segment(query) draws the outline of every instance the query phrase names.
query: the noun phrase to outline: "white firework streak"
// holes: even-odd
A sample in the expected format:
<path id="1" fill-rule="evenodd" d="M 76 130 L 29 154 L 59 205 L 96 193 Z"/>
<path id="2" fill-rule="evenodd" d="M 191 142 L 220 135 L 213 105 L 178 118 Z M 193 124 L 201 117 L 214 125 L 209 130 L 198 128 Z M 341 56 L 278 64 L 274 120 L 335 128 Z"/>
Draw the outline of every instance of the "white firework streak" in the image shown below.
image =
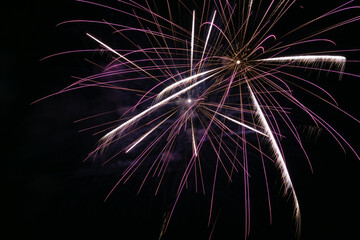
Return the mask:
<path id="1" fill-rule="evenodd" d="M 184 79 L 172 84 L 161 91 L 156 97 L 157 101 L 160 98 L 162 98 L 164 94 L 165 94 L 178 86 L 179 86 L 188 82 L 190 82 L 194 79 L 201 77 L 207 74 L 221 69 L 221 67 L 214 69 L 199 73 L 189 77 L 185 78 Z"/>
<path id="2" fill-rule="evenodd" d="M 204 58 L 205 53 L 208 43 L 212 29 L 216 14 L 216 10 L 215 9 L 213 16 L 210 26 L 207 36 L 204 47 L 200 61 L 200 64 L 202 64 L 203 56 Z M 202 67 L 198 68 L 201 69 L 201 68 Z"/>
<path id="3" fill-rule="evenodd" d="M 145 73 L 149 76 L 155 79 L 158 79 L 152 75 L 148 72 L 133 62 L 127 58 L 110 47 L 101 41 L 90 34 L 88 33 L 85 34 L 97 42 L 102 46 L 123 59 L 127 62 L 131 64 L 140 70 Z"/>
<path id="4" fill-rule="evenodd" d="M 198 156 L 197 147 L 195 137 L 193 123 L 192 118 L 191 121 L 191 128 L 192 136 L 193 150 L 196 158 Z"/>
<path id="5" fill-rule="evenodd" d="M 173 99 L 188 91 L 198 85 L 204 82 L 219 73 L 215 73 L 205 78 L 200 81 L 193 84 L 179 91 L 172 95 L 153 105 L 147 109 L 136 115 L 120 125 L 102 137 L 101 141 L 102 140 L 106 142 L 111 140 L 114 136 L 125 128 L 133 123 L 145 115 L 167 103 L 168 102 Z"/>
<path id="6" fill-rule="evenodd" d="M 341 74 L 344 71 L 345 67 L 346 59 L 344 56 L 324 55 L 299 55 L 297 56 L 292 56 L 278 57 L 262 59 L 261 59 L 257 61 L 266 62 L 296 62 L 306 64 L 312 64 L 322 62 L 329 62 L 335 64 Z"/>
<path id="7" fill-rule="evenodd" d="M 172 114 L 166 118 L 162 121 L 149 131 L 146 133 L 141 137 L 126 150 L 126 154 L 127 153 L 137 145 L 143 140 L 156 129 L 171 117 L 174 114 Z"/>
<path id="8" fill-rule="evenodd" d="M 298 201 L 293 184 L 290 177 L 285 161 L 278 144 L 276 140 L 261 108 L 253 92 L 249 83 L 247 81 L 247 85 L 250 93 L 250 97 L 256 110 L 256 114 L 257 114 L 260 120 L 260 124 L 263 125 L 265 133 L 266 133 L 271 144 L 273 150 L 275 154 L 276 162 L 276 163 L 280 170 L 282 175 L 283 182 L 285 186 L 285 193 L 289 191 L 291 191 L 294 201 L 294 209 L 295 215 L 298 225 L 298 230 L 300 227 L 300 209 Z"/>
<path id="9" fill-rule="evenodd" d="M 217 114 L 218 115 L 219 115 L 239 125 L 249 129 L 264 136 L 268 136 L 267 134 L 260 131 L 248 125 L 236 120 L 232 118 L 222 114 L 214 111 L 210 109 L 209 110 Z"/>

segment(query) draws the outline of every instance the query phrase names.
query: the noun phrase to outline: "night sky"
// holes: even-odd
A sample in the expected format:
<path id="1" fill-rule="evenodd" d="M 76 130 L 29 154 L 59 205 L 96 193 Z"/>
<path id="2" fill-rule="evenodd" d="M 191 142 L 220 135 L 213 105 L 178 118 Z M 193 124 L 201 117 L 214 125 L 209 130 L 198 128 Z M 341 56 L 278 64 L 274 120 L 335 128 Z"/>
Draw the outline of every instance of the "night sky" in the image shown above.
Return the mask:
<path id="1" fill-rule="evenodd" d="M 158 184 L 149 182 L 137 197 L 138 186 L 142 179 L 135 176 L 127 184 L 119 186 L 105 203 L 104 199 L 119 178 L 129 159 L 117 159 L 101 167 L 101 159 L 82 162 L 96 146 L 99 136 L 93 136 L 91 131 L 78 132 L 102 121 L 111 121 L 118 115 L 112 115 L 98 119 L 77 123 L 73 122 L 90 115 L 120 108 L 119 101 L 121 97 L 117 91 L 93 89 L 76 91 L 56 96 L 34 104 L 32 102 L 70 85 L 74 80 L 73 76 L 85 76 L 99 71 L 81 55 L 67 55 L 43 61 L 39 59 L 54 53 L 68 50 L 95 48 L 95 44 L 85 35 L 88 30 L 101 37 L 101 27 L 89 27 L 85 25 L 73 25 L 55 26 L 60 22 L 72 19 L 110 19 L 122 23 L 114 13 L 69 0 L 56 1 L 12 1 L 2 9 L 1 66 L 1 81 L 0 89 L 2 120 L 1 196 L 3 234 L 26 237 L 87 237 L 98 236 L 104 239 L 110 236 L 119 239 L 158 239 L 164 219 L 171 206 L 177 184 L 176 180 L 179 174 L 175 167 L 169 169 L 169 177 L 157 196 L 153 195 Z M 318 139 L 305 139 L 304 144 L 314 169 L 312 174 L 303 154 L 291 140 L 285 140 L 283 144 L 290 172 L 299 201 L 302 215 L 302 231 L 300 239 L 360 239 L 360 193 L 360 162 L 347 147 L 345 154 L 327 132 L 323 130 Z M 269 182 L 271 182 L 272 224 L 269 223 L 269 213 L 262 170 L 259 164 L 254 163 L 253 175 L 251 179 L 251 227 L 249 239 L 295 239 L 291 197 L 283 197 L 281 185 L 277 170 L 269 168 Z M 184 193 L 174 213 L 167 232 L 162 239 L 208 239 L 211 229 L 207 224 L 209 204 L 208 195 L 204 196 L 190 187 Z M 235 179 L 233 184 L 223 183 L 216 193 L 217 200 L 214 215 L 217 220 L 212 239 L 244 239 L 243 184 Z M 359 94 L 360 78 L 346 76 L 340 81 L 334 76 L 318 80 L 337 100 L 341 108 L 360 119 Z M 360 124 L 330 107 L 307 102 L 321 113 L 360 153 Z M 341 28 L 324 35 L 337 43 L 336 49 L 359 49 L 359 22 Z M 307 0 L 298 2 L 293 6 L 303 19 L 309 19 L 335 7 L 344 1 L 317 1 L 318 6 Z M 347 63 L 346 72 L 360 74 L 359 63 Z M 359 60 L 360 56 L 359 52 L 344 54 L 348 59 Z M 284 31 L 291 25 L 291 21 L 284 20 Z M 108 44 L 122 46 L 118 38 Z M 293 113 L 294 118 L 301 118 L 301 114 Z M 295 22 L 302 20 L 296 17 Z"/>

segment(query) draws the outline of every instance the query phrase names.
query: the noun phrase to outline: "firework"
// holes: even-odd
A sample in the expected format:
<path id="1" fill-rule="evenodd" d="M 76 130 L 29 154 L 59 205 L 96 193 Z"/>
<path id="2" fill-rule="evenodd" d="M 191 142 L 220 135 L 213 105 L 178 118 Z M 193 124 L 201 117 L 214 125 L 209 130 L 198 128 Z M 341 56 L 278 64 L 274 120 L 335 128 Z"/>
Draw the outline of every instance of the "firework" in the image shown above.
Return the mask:
<path id="1" fill-rule="evenodd" d="M 122 115 L 118 122 L 100 131 L 103 135 L 98 146 L 88 157 L 92 157 L 114 144 L 119 148 L 114 155 L 137 153 L 137 157 L 131 162 L 109 194 L 106 200 L 120 183 L 125 183 L 147 161 L 148 170 L 140 186 L 139 191 L 151 175 L 159 181 L 155 195 L 162 184 L 171 160 L 171 152 L 177 151 L 175 142 L 183 140 L 183 147 L 192 151 L 191 155 L 184 155 L 182 172 L 174 202 L 164 225 L 165 232 L 185 186 L 193 176 L 197 192 L 199 184 L 203 193 L 210 189 L 209 226 L 213 218 L 214 195 L 219 171 L 223 171 L 230 182 L 235 174 L 243 174 L 244 184 L 245 238 L 250 234 L 250 183 L 249 152 L 256 152 L 262 159 L 274 162 L 280 171 L 285 193 L 293 197 L 295 223 L 300 229 L 300 204 L 286 162 L 281 143 L 284 131 L 297 141 L 305 156 L 309 160 L 296 127 L 291 118 L 288 109 L 283 103 L 284 99 L 311 118 L 314 124 L 328 131 L 343 149 L 348 148 L 359 158 L 354 148 L 328 123 L 293 94 L 294 90 L 305 90 L 308 85 L 317 89 L 312 95 L 343 112 L 359 123 L 357 119 L 339 108 L 331 95 L 315 83 L 291 71 L 301 69 L 338 74 L 340 79 L 345 73 L 346 57 L 339 55 L 342 51 L 303 52 L 293 55 L 293 48 L 311 43 L 335 43 L 328 39 L 315 37 L 338 27 L 360 20 L 359 16 L 351 17 L 315 32 L 311 32 L 290 43 L 283 43 L 290 36 L 318 21 L 360 8 L 349 1 L 302 25 L 293 27 L 283 35 L 277 36 L 273 33 L 294 5 L 295 1 L 224 1 L 220 0 L 197 2 L 188 6 L 178 1 L 180 9 L 189 20 L 177 15 L 168 0 L 164 2 L 165 9 L 156 1 L 142 3 L 119 0 L 120 7 L 114 7 L 90 1 L 78 1 L 113 11 L 133 21 L 131 26 L 106 21 L 84 20 L 71 20 L 60 24 L 71 23 L 102 24 L 130 43 L 129 49 L 116 49 L 99 37 L 101 33 L 85 33 L 98 49 L 69 51 L 62 54 L 89 51 L 106 51 L 111 59 L 102 72 L 82 78 L 56 94 L 91 86 L 108 88 L 133 93 L 132 104 Z M 211 182 L 204 182 L 203 163 L 210 151 L 214 157 L 210 158 L 214 165 Z M 287 130 L 282 130 L 282 126 L 286 126 Z M 319 95 L 325 95 L 329 100 Z"/>

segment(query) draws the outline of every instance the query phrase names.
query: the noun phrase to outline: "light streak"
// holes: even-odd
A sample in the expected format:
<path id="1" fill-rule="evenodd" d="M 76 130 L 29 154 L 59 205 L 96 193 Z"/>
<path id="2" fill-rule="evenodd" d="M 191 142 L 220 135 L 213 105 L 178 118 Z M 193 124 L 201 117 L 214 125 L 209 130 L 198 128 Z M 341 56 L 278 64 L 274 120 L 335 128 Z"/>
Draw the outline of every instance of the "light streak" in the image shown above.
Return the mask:
<path id="1" fill-rule="evenodd" d="M 200 64 L 203 64 L 203 61 L 206 49 L 207 49 L 208 43 L 210 36 L 211 32 L 214 22 L 216 14 L 216 10 L 215 10 L 212 18 L 210 26 L 208 32 L 205 42 L 203 49 L 202 55 L 200 60 Z"/>
<path id="2" fill-rule="evenodd" d="M 174 83 L 162 90 L 156 97 L 156 99 L 162 98 L 163 96 L 163 95 L 177 87 L 186 83 L 189 82 L 191 83 L 194 79 L 201 77 L 208 74 L 219 70 L 223 68 L 224 67 L 220 67 L 215 69 L 214 69 L 199 73 L 188 77 Z"/>
<path id="3" fill-rule="evenodd" d="M 295 62 L 305 64 L 313 64 L 327 62 L 335 65 L 339 72 L 339 78 L 341 79 L 343 73 L 345 69 L 346 61 L 346 57 L 342 56 L 326 55 L 299 55 L 297 56 L 292 56 L 278 57 L 262 59 L 261 59 L 257 61 L 268 62 L 277 62 L 282 63 L 280 62 L 290 63 Z"/>
<path id="4" fill-rule="evenodd" d="M 85 34 L 97 42 L 105 48 L 109 50 L 111 52 L 120 57 L 134 66 L 140 70 L 145 73 L 149 76 L 155 79 L 157 78 L 155 77 L 139 66 L 132 61 L 127 58 L 121 54 L 116 51 L 112 48 L 107 45 L 90 34 L 88 33 Z"/>
<path id="5" fill-rule="evenodd" d="M 197 147 L 195 137 L 194 128 L 192 119 L 190 120 L 191 122 L 191 128 L 192 140 L 193 150 L 196 157 L 198 156 Z"/>
<path id="6" fill-rule="evenodd" d="M 267 135 L 270 142 L 275 155 L 276 161 L 276 163 L 280 170 L 282 175 L 284 186 L 285 184 L 285 192 L 290 191 L 291 191 L 294 201 L 294 207 L 295 215 L 299 226 L 300 224 L 300 209 L 298 201 L 293 184 L 291 179 L 284 159 L 278 144 L 276 140 L 261 108 L 255 96 L 249 83 L 247 81 L 248 91 L 249 89 L 251 99 L 256 110 L 256 113 L 259 117 L 260 123 L 264 126 L 264 130 Z"/>
<path id="7" fill-rule="evenodd" d="M 156 129 L 168 120 L 173 114 L 172 114 L 166 118 L 154 127 L 135 142 L 126 150 L 126 154 L 127 153 L 142 141 Z"/>
<path id="8" fill-rule="evenodd" d="M 243 123 L 228 116 L 222 114 L 218 112 L 216 112 L 210 109 L 207 109 L 217 114 L 218 115 L 219 115 L 237 124 L 251 130 L 264 136 L 268 136 L 267 134 L 260 131 L 250 126 Z"/>
<path id="9" fill-rule="evenodd" d="M 291 61 L 304 63 L 305 64 L 320 62 L 329 62 L 336 63 L 343 68 L 343 67 L 346 62 L 346 58 L 342 56 L 322 55 L 301 55 L 297 56 L 292 56 L 278 57 L 262 59 L 261 59 L 257 61 L 270 62 L 291 62 Z"/>
<path id="10" fill-rule="evenodd" d="M 193 15 L 192 26 L 191 43 L 190 64 L 190 75 L 192 75 L 193 69 L 193 60 L 194 50 L 194 46 L 195 30 L 195 10 L 193 10 Z"/>
<path id="11" fill-rule="evenodd" d="M 102 137 L 102 140 L 106 142 L 110 140 L 113 136 L 124 128 L 135 122 L 137 120 L 153 110 L 158 108 L 175 98 L 188 91 L 198 85 L 204 82 L 212 77 L 216 75 L 217 74 L 213 74 L 213 75 L 207 77 L 183 89 L 174 94 L 159 102 L 133 117 L 127 121 L 117 127 Z"/>

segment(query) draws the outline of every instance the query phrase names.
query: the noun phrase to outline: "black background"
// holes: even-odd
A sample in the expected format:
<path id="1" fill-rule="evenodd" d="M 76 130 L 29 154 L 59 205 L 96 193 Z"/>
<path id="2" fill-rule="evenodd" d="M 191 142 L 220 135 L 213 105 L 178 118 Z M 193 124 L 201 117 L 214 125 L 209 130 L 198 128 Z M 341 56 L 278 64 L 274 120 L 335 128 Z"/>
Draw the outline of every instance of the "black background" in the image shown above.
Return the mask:
<path id="1" fill-rule="evenodd" d="M 158 239 L 164 214 L 168 209 L 172 183 L 167 184 L 156 198 L 151 187 L 136 197 L 138 182 L 134 180 L 118 188 L 107 202 L 102 201 L 117 180 L 123 168 L 119 161 L 102 167 L 98 163 L 90 161 L 83 163 L 82 161 L 95 145 L 99 137 L 77 132 L 92 123 L 75 124 L 74 121 L 91 114 L 116 108 L 116 93 L 112 92 L 109 97 L 97 90 L 81 91 L 60 95 L 32 105 L 30 103 L 73 83 L 72 75 L 85 76 L 90 68 L 81 56 L 74 55 L 43 61 L 38 60 L 52 53 L 74 49 L 94 48 L 93 44 L 85 35 L 87 27 L 54 27 L 61 21 L 93 17 L 98 19 L 108 12 L 73 1 L 13 1 L 2 10 L 1 33 L 1 84 L 0 88 L 2 121 L 1 131 L 2 143 L 1 172 L 2 228 L 8 233 L 15 236 L 52 238 L 59 236 L 67 237 L 112 236 L 119 239 Z M 348 148 L 346 155 L 328 133 L 323 133 L 315 143 L 310 141 L 306 145 L 315 173 L 310 172 L 305 159 L 289 146 L 287 159 L 292 159 L 289 165 L 299 200 L 302 213 L 302 230 L 301 239 L 324 239 L 336 237 L 340 239 L 360 239 L 359 183 L 360 163 Z M 252 195 L 252 225 L 249 239 L 294 239 L 294 224 L 291 214 L 291 201 L 282 195 L 277 182 L 273 190 L 272 203 L 273 224 L 269 224 L 265 195 Z M 164 239 L 207 239 L 212 228 L 207 228 L 208 204 L 204 196 L 188 191 L 179 204 Z M 234 184 L 226 190 L 232 197 L 218 201 L 219 206 L 223 204 L 213 235 L 214 239 L 243 239 L 242 203 L 236 208 L 225 207 L 242 198 L 242 186 Z M 336 98 L 343 109 L 360 119 L 359 94 L 359 78 L 344 76 L 342 81 L 330 81 L 326 87 Z M 325 115 L 359 152 L 359 124 L 344 115 L 330 112 Z M 357 48 L 359 24 L 355 23 L 331 32 L 330 37 L 337 42 L 337 49 Z M 318 15 L 338 5 L 337 1 L 304 1 L 300 1 L 294 5 L 305 18 Z M 359 64 L 349 63 L 345 71 L 360 74 Z M 347 57 L 354 60 L 359 59 L 359 53 L 349 53 Z M 105 96 L 107 105 L 98 105 Z M 92 66 L 90 71 L 97 71 Z M 260 182 L 264 180 L 250 180 Z"/>

